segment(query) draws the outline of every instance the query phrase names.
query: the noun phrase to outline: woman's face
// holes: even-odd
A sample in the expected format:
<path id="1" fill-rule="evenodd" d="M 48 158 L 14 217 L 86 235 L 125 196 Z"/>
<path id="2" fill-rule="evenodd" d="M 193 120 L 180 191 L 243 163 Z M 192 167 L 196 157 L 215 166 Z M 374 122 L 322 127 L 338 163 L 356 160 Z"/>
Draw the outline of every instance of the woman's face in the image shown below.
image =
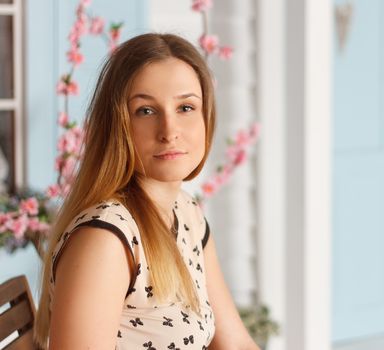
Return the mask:
<path id="1" fill-rule="evenodd" d="M 135 78 L 129 98 L 129 110 L 135 147 L 139 158 L 136 162 L 136 171 L 150 178 L 164 182 L 180 181 L 187 177 L 199 164 L 205 154 L 205 126 L 203 116 L 203 99 L 201 86 L 198 77 L 192 67 L 183 61 L 175 58 L 171 58 L 158 62 L 152 63 L 143 68 Z"/>

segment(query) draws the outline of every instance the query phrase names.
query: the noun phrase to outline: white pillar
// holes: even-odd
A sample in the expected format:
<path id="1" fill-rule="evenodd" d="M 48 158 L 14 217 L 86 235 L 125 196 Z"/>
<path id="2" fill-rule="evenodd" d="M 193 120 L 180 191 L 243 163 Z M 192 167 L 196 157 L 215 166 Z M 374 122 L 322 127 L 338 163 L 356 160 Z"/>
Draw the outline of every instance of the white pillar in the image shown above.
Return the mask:
<path id="1" fill-rule="evenodd" d="M 271 343 L 270 350 L 328 350 L 331 346 L 330 290 L 331 270 L 331 214 L 330 200 L 331 186 L 330 181 L 331 159 L 331 72 L 332 14 L 331 1 L 303 0 L 260 0 L 260 85 L 258 91 L 260 95 L 260 112 L 264 129 L 260 160 L 260 221 L 260 292 L 263 300 L 270 305 L 273 313 L 282 325 L 282 336 Z"/>

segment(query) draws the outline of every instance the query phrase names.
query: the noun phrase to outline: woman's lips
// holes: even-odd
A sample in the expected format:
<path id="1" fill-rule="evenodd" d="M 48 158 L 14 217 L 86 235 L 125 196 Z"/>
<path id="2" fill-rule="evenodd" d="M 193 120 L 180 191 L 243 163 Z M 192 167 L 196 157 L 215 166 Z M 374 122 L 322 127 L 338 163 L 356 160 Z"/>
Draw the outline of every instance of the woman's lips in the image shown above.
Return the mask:
<path id="1" fill-rule="evenodd" d="M 167 151 L 153 156 L 155 157 L 155 158 L 163 160 L 171 160 L 176 159 L 186 154 L 186 152 L 178 151 Z"/>

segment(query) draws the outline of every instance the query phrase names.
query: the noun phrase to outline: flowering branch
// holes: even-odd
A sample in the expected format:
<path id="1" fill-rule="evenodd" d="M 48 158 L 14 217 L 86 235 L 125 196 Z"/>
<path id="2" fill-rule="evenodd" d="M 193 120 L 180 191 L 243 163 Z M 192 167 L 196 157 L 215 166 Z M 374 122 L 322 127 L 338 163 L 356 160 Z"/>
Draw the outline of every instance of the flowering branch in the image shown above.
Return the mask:
<path id="1" fill-rule="evenodd" d="M 203 25 L 203 32 L 199 39 L 199 43 L 204 53 L 206 59 L 213 54 L 217 54 L 221 59 L 226 60 L 231 58 L 233 53 L 233 49 L 229 46 L 219 46 L 219 39 L 217 35 L 212 35 L 208 33 L 208 10 L 213 7 L 213 0 L 193 0 L 192 6 L 192 10 L 201 13 L 202 17 Z"/>
<path id="2" fill-rule="evenodd" d="M 227 184 L 237 167 L 245 163 L 248 157 L 250 147 L 257 141 L 260 131 L 259 123 L 253 123 L 249 129 L 245 130 L 239 130 L 234 139 L 228 139 L 227 144 L 228 146 L 226 150 L 224 163 L 217 166 L 216 170 L 201 186 L 201 192 L 195 195 L 196 198 L 200 205 L 202 205 L 209 198 L 216 194 L 221 187 Z"/>
<path id="3" fill-rule="evenodd" d="M 198 202 L 202 205 L 208 198 L 212 196 L 223 186 L 228 183 L 236 168 L 245 162 L 248 156 L 248 148 L 255 143 L 259 135 L 259 124 L 255 123 L 247 130 L 242 130 L 238 131 L 234 140 L 230 139 L 227 141 L 228 147 L 226 151 L 226 156 L 224 164 L 217 166 L 216 170 L 201 186 L 201 192 L 195 195 Z M 203 25 L 203 32 L 199 39 L 200 48 L 203 50 L 206 61 L 212 54 L 217 54 L 221 59 L 226 60 L 230 59 L 233 54 L 233 49 L 229 46 L 219 46 L 219 40 L 217 36 L 208 34 L 208 10 L 213 7 L 213 0 L 192 0 L 192 10 L 198 12 L 202 15 Z"/>
<path id="4" fill-rule="evenodd" d="M 58 141 L 57 146 L 59 153 L 55 161 L 55 168 L 58 172 L 58 178 L 56 183 L 48 187 L 47 192 L 47 196 L 51 198 L 58 197 L 64 197 L 68 192 L 73 181 L 76 166 L 81 158 L 81 147 L 83 140 L 83 131 L 78 125 L 76 121 L 70 121 L 68 106 L 69 96 L 80 94 L 77 82 L 73 80 L 74 73 L 84 61 L 84 56 L 80 50 L 81 46 L 81 38 L 88 33 L 95 36 L 101 36 L 106 42 L 111 53 L 115 49 L 120 38 L 121 30 L 123 23 L 112 23 L 108 31 L 105 28 L 105 20 L 98 16 L 93 16 L 86 10 L 92 1 L 88 0 L 81 0 L 76 11 L 76 19 L 71 29 L 68 37 L 70 44 L 70 48 L 67 54 L 67 60 L 71 67 L 69 73 L 63 75 L 57 84 L 56 89 L 57 94 L 64 96 L 64 111 L 59 113 L 58 123 L 64 130 Z"/>

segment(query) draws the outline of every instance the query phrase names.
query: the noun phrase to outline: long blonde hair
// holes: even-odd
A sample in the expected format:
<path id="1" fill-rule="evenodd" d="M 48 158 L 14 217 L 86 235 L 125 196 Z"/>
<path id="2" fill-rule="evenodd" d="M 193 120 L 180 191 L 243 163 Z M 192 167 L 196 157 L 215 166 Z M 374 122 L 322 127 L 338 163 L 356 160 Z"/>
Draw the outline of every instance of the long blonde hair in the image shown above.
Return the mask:
<path id="1" fill-rule="evenodd" d="M 200 172 L 210 150 L 215 124 L 215 106 L 212 77 L 205 61 L 193 45 L 181 37 L 171 34 L 148 33 L 133 38 L 120 45 L 111 56 L 102 69 L 85 119 L 85 133 L 84 154 L 75 180 L 70 191 L 61 208 L 51 232 L 47 250 L 45 254 L 42 277 L 40 299 L 35 325 L 34 334 L 35 342 L 43 349 L 47 349 L 50 324 L 49 299 L 49 282 L 52 265 L 51 255 L 59 238 L 74 217 L 82 211 L 103 200 L 114 198 L 119 200 L 129 209 L 139 228 L 146 258 L 150 267 L 150 272 L 154 288 L 160 300 L 172 295 L 179 295 L 193 310 L 198 311 L 198 303 L 195 289 L 189 273 L 178 250 L 176 242 L 152 201 L 141 187 L 134 170 L 137 159 L 131 133 L 130 118 L 127 102 L 133 79 L 143 67 L 151 63 L 175 57 L 189 64 L 195 71 L 201 84 L 203 96 L 203 114 L 205 125 L 205 153 L 201 163 L 183 180 L 190 180 Z"/>

